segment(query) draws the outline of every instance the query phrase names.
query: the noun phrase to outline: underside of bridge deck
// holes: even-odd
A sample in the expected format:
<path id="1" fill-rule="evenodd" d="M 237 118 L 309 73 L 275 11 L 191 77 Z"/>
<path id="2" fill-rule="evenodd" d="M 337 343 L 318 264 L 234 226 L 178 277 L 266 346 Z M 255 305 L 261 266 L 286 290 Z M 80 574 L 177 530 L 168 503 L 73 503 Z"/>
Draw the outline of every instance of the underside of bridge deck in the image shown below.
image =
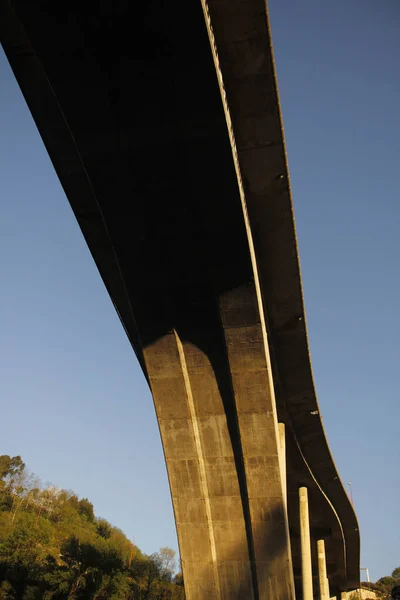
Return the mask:
<path id="1" fill-rule="evenodd" d="M 184 573 L 186 593 L 189 599 L 285 599 L 302 596 L 298 489 L 308 488 L 314 574 L 317 579 L 317 539 L 325 539 L 328 575 L 332 594 L 356 587 L 359 580 L 359 536 L 356 518 L 339 478 L 325 438 L 312 379 L 292 207 L 266 6 L 261 0 L 214 0 L 202 5 L 199 0 L 176 4 L 155 0 L 138 4 L 127 0 L 100 0 L 94 13 L 92 3 L 60 0 L 0 0 L 0 35 L 5 50 L 70 203 L 152 391 L 167 464 Z M 287 501 L 279 447 L 278 422 L 286 424 Z"/>

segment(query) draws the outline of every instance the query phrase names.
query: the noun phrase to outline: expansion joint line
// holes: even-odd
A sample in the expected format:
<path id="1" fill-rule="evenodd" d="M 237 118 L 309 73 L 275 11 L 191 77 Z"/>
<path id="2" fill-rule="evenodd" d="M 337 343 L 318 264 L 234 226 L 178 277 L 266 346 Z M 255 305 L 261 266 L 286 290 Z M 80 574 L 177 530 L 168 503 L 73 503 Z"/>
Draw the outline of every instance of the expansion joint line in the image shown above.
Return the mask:
<path id="1" fill-rule="evenodd" d="M 210 543 L 215 582 L 217 593 L 217 597 L 221 597 L 220 586 L 215 539 L 212 521 L 211 507 L 207 479 L 206 474 L 206 470 L 199 429 L 190 380 L 184 349 L 180 337 L 175 329 L 174 333 L 178 351 L 185 387 L 190 417 L 193 429 L 196 451 L 198 459 L 201 490 L 205 505 L 206 517 Z"/>

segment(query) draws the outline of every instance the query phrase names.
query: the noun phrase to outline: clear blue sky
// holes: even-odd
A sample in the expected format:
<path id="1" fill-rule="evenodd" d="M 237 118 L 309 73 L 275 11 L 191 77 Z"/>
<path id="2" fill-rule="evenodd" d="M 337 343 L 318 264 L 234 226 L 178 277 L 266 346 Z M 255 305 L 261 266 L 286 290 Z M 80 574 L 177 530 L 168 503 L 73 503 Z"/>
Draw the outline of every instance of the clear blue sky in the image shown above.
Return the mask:
<path id="1" fill-rule="evenodd" d="M 297 223 L 312 357 L 319 400 L 332 451 L 344 482 L 351 481 L 362 534 L 362 566 L 368 566 L 374 580 L 400 565 L 399 471 L 400 447 L 399 423 L 400 243 L 399 161 L 400 157 L 400 79 L 397 72 L 400 59 L 400 6 L 397 0 L 339 0 L 330 3 L 319 0 L 269 0 Z M 96 512 L 121 528 L 148 554 L 165 545 L 177 548 L 174 522 L 165 467 L 151 396 L 3 54 L 0 58 L 0 278 L 0 376 L 1 424 L 0 453 L 21 454 L 30 469 L 46 480 L 93 500 Z"/>

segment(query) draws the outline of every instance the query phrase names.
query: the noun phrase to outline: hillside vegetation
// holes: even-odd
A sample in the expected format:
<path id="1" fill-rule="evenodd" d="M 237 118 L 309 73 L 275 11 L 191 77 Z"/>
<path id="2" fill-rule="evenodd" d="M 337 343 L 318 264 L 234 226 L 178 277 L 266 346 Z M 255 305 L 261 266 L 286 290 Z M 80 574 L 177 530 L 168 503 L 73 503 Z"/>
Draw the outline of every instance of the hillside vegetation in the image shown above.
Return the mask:
<path id="1" fill-rule="evenodd" d="M 363 582 L 361 586 L 365 589 L 368 589 L 374 592 L 378 598 L 380 598 L 383 600 L 391 600 L 391 590 L 396 586 L 400 586 L 400 567 L 393 570 L 391 575 L 388 575 L 381 578 L 375 583 Z"/>
<path id="2" fill-rule="evenodd" d="M 20 456 L 1 455 L 0 460 L 0 600 L 119 600 L 184 600 L 184 589 L 181 575 L 174 576 L 175 568 L 174 550 L 164 548 L 148 557 L 129 541 L 123 532 L 94 514 L 93 504 L 87 498 L 79 499 L 75 493 L 49 486 L 44 487 L 37 478 L 28 472 Z"/>

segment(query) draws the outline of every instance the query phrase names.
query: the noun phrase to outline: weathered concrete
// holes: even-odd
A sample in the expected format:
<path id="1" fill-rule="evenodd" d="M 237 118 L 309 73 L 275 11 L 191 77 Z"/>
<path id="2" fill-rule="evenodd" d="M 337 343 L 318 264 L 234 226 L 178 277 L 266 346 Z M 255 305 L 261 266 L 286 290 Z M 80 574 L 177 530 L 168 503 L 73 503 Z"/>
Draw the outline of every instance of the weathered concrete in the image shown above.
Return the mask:
<path id="1" fill-rule="evenodd" d="M 283 489 L 283 494 L 285 503 L 287 508 L 287 471 L 286 464 L 287 460 L 286 455 L 286 440 L 285 423 L 278 423 L 279 433 L 279 444 L 280 456 L 281 474 L 281 478 Z"/>
<path id="2" fill-rule="evenodd" d="M 325 543 L 323 539 L 317 541 L 318 563 L 318 572 L 319 586 L 320 600 L 329 600 L 330 596 L 329 589 L 329 584 L 327 576 L 326 567 L 326 562 Z"/>
<path id="3" fill-rule="evenodd" d="M 218 363 L 197 346 L 181 337 L 178 330 L 164 336 L 144 349 L 144 358 L 157 411 L 169 475 L 185 579 L 189 582 L 187 589 L 188 598 L 271 598 L 288 599 L 293 597 L 293 583 L 280 470 L 276 414 L 272 405 L 274 396 L 270 383 L 254 289 L 249 285 L 244 291 L 225 294 L 220 303 L 223 338 L 212 328 L 202 330 L 203 348 L 208 344 L 221 349 Z"/>
<path id="4" fill-rule="evenodd" d="M 290 598 L 293 589 L 292 560 L 297 592 L 301 596 L 301 566 L 298 487 L 308 487 L 311 533 L 314 547 L 322 534 L 326 542 L 327 566 L 332 593 L 359 585 L 359 538 L 357 522 L 332 460 L 320 419 L 309 358 L 293 216 L 267 14 L 263 0 L 217 0 L 168 5 L 157 0 L 139 4 L 119 0 L 102 2 L 96 15 L 91 5 L 71 0 L 0 0 L 0 35 L 5 50 L 90 249 L 153 392 L 164 447 L 189 598 Z M 279 448 L 278 421 L 285 424 L 287 507 Z M 317 567 L 317 550 L 312 553 L 313 568 Z"/>
<path id="5" fill-rule="evenodd" d="M 313 600 L 313 582 L 312 567 L 311 548 L 310 531 L 309 516 L 308 493 L 307 488 L 303 487 L 299 489 L 300 517 L 301 554 L 302 558 L 302 596 L 303 600 Z"/>

